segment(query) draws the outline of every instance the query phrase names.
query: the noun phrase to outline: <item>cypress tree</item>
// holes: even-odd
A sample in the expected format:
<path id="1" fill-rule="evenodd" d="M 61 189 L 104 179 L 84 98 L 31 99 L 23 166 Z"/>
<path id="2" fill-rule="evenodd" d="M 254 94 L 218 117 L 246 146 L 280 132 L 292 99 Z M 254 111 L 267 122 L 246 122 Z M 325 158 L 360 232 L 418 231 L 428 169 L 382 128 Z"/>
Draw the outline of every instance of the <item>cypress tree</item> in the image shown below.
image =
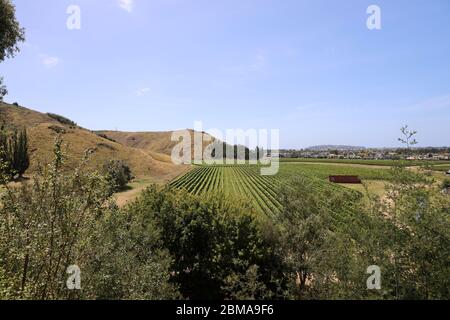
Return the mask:
<path id="1" fill-rule="evenodd" d="M 7 132 L 2 126 L 0 129 L 0 160 L 3 164 L 7 165 L 3 167 L 8 171 L 3 173 L 11 176 L 11 178 L 18 174 L 21 178 L 29 166 L 28 143 L 26 130 L 24 129 L 19 133 L 15 130 L 10 136 Z"/>
<path id="2" fill-rule="evenodd" d="M 16 129 L 13 134 L 11 136 L 9 140 L 7 154 L 8 152 L 10 166 L 11 170 L 11 174 L 14 176 L 17 174 L 18 170 L 19 157 L 18 142 L 18 134 Z"/>
<path id="3" fill-rule="evenodd" d="M 23 177 L 22 176 L 28 168 L 29 166 L 28 144 L 27 137 L 26 129 L 23 129 L 20 134 L 19 136 L 18 147 L 18 155 L 19 153 L 18 161 L 18 165 L 17 172 L 19 175 L 19 177 Z"/>

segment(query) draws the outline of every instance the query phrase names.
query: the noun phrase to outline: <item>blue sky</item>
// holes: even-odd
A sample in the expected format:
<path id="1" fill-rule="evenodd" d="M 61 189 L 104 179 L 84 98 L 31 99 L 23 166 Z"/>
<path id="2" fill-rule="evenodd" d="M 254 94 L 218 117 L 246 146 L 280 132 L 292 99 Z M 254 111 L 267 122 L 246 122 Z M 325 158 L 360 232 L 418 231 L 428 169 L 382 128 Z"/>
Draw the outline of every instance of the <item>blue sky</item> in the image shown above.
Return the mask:
<path id="1" fill-rule="evenodd" d="M 419 131 L 420 146 L 450 145 L 450 0 L 398 0 L 394 1 L 334 0 L 118 0 L 15 0 L 18 20 L 26 29 L 26 41 L 17 57 L 0 64 L 0 71 L 9 89 L 7 100 L 41 111 L 59 113 L 90 129 L 115 129 L 133 131 L 155 131 L 193 127 L 194 121 L 202 120 L 205 129 L 250 128 L 281 129 L 281 147 L 298 148 L 321 144 L 347 144 L 369 146 L 396 146 L 400 126 L 407 124 Z M 373 3 L 381 8 L 382 30 L 368 30 L 366 9 Z M 67 30 L 68 5 L 78 5 L 81 10 L 81 30 Z"/>

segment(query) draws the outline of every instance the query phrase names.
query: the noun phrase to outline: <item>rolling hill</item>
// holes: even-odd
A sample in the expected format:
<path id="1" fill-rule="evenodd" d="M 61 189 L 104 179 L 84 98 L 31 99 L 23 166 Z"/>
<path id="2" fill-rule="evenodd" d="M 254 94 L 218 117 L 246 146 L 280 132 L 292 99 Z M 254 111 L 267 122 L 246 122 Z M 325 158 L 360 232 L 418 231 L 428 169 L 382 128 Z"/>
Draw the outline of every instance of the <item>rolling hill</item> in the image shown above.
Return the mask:
<path id="1" fill-rule="evenodd" d="M 179 142 L 171 141 L 171 137 L 174 131 L 160 132 L 131 132 L 109 131 L 99 131 L 98 133 L 129 147 L 141 149 L 150 154 L 163 161 L 170 161 L 171 154 L 174 147 Z M 206 133 L 203 133 L 203 137 L 208 141 L 203 141 L 203 150 L 205 150 L 206 146 L 216 139 Z M 192 155 L 191 159 L 193 159 L 194 131 L 189 129 L 191 136 L 191 149 Z"/>
<path id="2" fill-rule="evenodd" d="M 29 137 L 30 167 L 26 174 L 31 174 L 40 166 L 51 162 L 54 140 L 60 134 L 64 141 L 64 150 L 66 154 L 66 160 L 65 164 L 67 168 L 74 168 L 87 150 L 91 150 L 92 154 L 89 166 L 96 169 L 101 168 L 105 162 L 111 159 L 123 160 L 129 165 L 134 175 L 138 178 L 145 177 L 157 182 L 169 181 L 175 177 L 189 170 L 190 166 L 175 166 L 167 155 L 159 153 L 160 148 L 153 150 L 149 148 L 145 149 L 123 144 L 119 140 L 113 141 L 87 129 L 61 122 L 47 114 L 42 113 L 23 107 L 4 103 L 0 103 L 0 124 L 4 124 L 7 129 L 13 129 L 26 128 Z M 166 136 L 170 138 L 170 133 L 154 136 L 158 141 L 153 144 L 164 146 Z"/>

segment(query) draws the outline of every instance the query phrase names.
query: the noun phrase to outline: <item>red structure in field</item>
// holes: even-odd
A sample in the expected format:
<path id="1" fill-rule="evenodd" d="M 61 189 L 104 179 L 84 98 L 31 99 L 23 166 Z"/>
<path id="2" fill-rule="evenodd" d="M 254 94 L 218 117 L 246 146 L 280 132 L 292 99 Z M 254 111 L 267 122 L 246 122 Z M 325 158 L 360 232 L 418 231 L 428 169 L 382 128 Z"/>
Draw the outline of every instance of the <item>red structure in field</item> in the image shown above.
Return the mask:
<path id="1" fill-rule="evenodd" d="M 361 178 L 360 180 L 358 176 L 346 176 L 340 175 L 342 176 L 329 176 L 329 181 L 333 183 L 339 183 L 356 184 L 360 184 L 362 183 Z"/>

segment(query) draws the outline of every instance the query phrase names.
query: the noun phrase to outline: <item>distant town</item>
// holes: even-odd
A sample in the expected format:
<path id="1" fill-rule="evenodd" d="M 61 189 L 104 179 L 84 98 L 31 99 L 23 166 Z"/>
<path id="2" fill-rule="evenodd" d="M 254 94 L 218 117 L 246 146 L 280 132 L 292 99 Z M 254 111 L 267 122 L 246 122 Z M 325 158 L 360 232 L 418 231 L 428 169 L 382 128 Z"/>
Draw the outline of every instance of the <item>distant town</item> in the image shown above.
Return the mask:
<path id="1" fill-rule="evenodd" d="M 317 146 L 299 150 L 288 149 L 280 150 L 280 158 L 306 158 L 329 159 L 350 159 L 373 160 L 450 160 L 450 147 L 431 147 L 404 149 L 400 148 L 371 148 L 347 146 Z"/>

